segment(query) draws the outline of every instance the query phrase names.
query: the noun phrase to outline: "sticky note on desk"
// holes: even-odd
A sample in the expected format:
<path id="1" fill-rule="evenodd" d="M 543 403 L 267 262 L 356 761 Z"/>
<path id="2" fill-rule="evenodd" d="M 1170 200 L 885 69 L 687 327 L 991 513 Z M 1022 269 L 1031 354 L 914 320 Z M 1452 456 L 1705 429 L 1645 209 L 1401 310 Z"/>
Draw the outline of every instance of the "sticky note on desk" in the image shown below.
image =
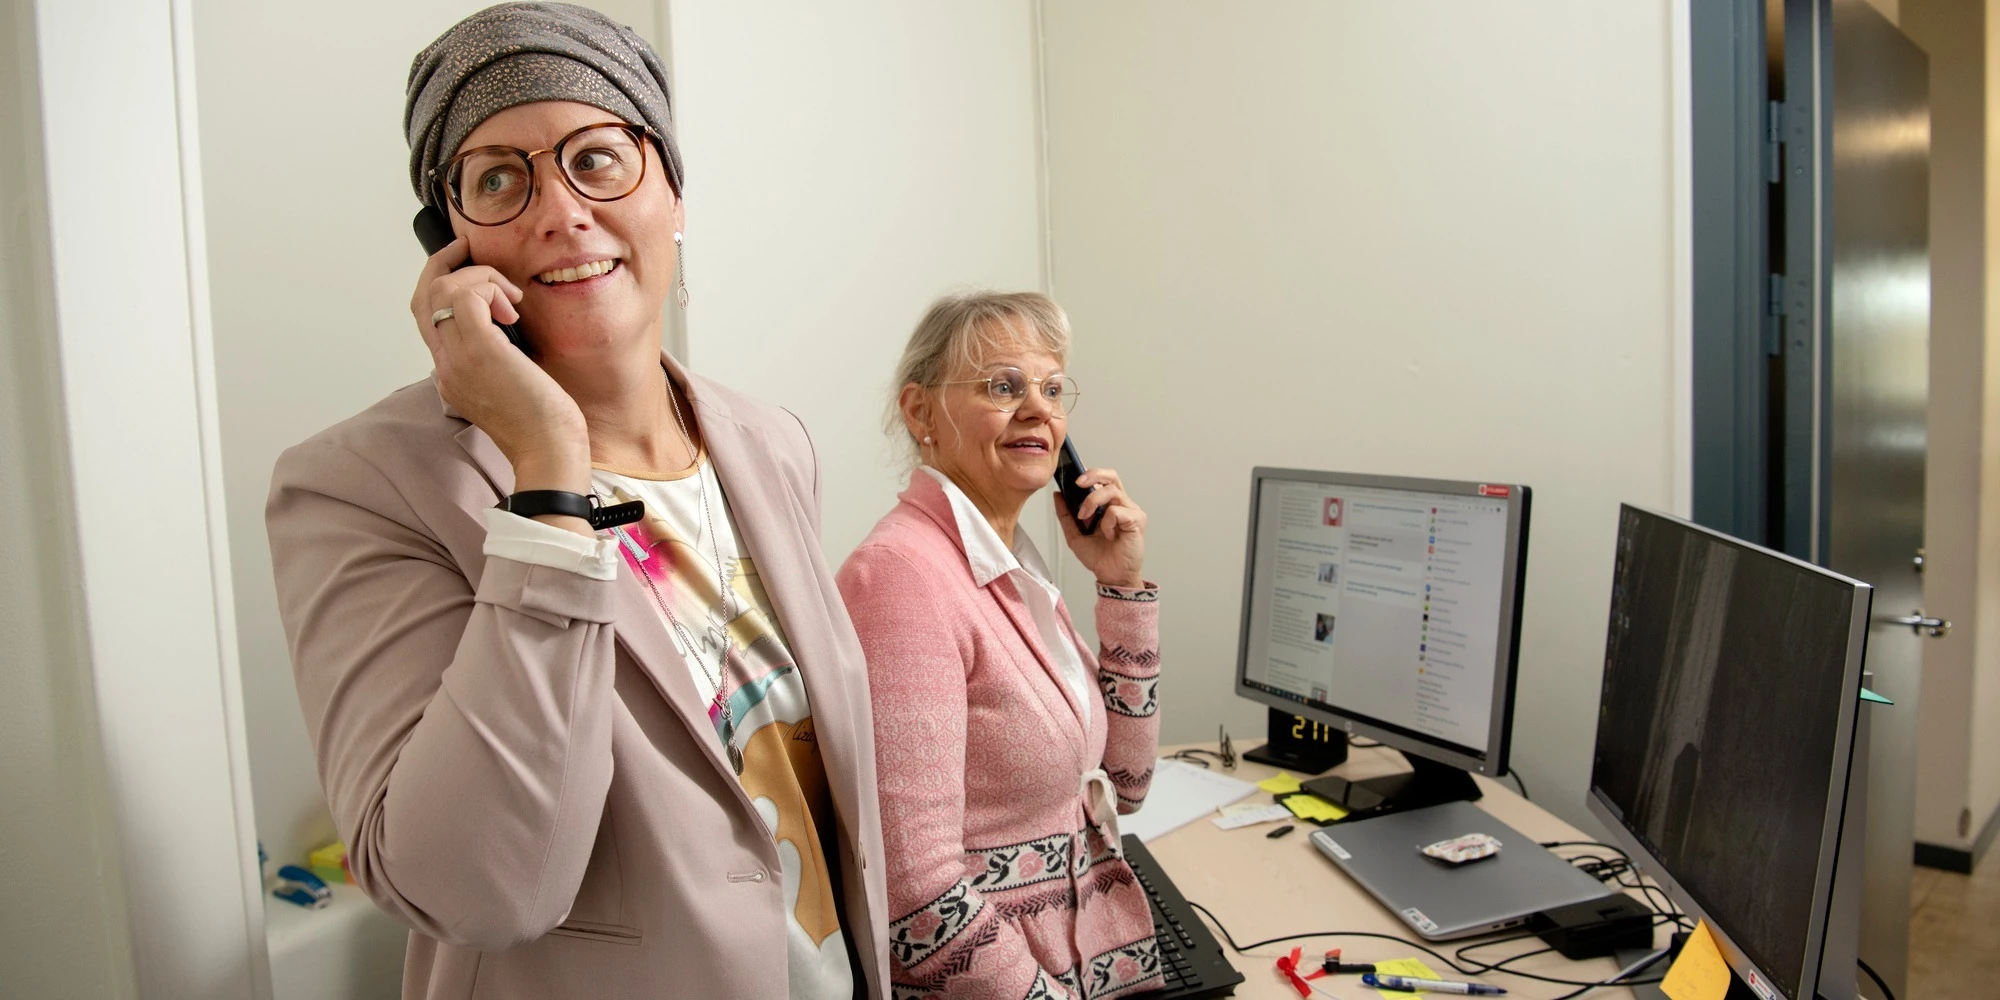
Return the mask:
<path id="1" fill-rule="evenodd" d="M 1283 799 L 1283 805 L 1299 818 L 1310 821 L 1331 822 L 1343 819 L 1348 815 L 1348 811 L 1340 806 L 1314 795 L 1308 794 L 1294 794 Z"/>
<path id="2" fill-rule="evenodd" d="M 1377 974 L 1437 980 L 1441 978 L 1438 974 L 1418 958 L 1405 958 L 1373 962 Z M 1381 995 L 1392 1000 L 1408 1000 L 1413 994 L 1409 991 L 1377 990 Z"/>
<path id="3" fill-rule="evenodd" d="M 1300 791 L 1302 787 L 1298 778 L 1280 770 L 1278 774 L 1257 783 L 1257 787 L 1272 794 L 1284 794 Z"/>
<path id="4" fill-rule="evenodd" d="M 1661 990 L 1672 1000 L 1723 1000 L 1729 990 L 1732 974 L 1704 920 L 1691 935 L 1660 985 Z"/>

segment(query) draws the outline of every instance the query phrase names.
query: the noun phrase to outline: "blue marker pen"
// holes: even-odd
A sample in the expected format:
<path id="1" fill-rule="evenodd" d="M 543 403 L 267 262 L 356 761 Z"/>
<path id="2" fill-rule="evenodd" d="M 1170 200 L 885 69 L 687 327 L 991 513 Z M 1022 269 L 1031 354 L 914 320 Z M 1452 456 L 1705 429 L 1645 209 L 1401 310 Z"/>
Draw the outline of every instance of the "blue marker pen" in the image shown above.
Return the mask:
<path id="1" fill-rule="evenodd" d="M 1410 992 L 1427 991 L 1435 993 L 1461 995 L 1503 995 L 1507 993 L 1504 988 L 1482 984 L 1456 982 L 1372 973 L 1362 975 L 1363 984 L 1373 988 Z"/>

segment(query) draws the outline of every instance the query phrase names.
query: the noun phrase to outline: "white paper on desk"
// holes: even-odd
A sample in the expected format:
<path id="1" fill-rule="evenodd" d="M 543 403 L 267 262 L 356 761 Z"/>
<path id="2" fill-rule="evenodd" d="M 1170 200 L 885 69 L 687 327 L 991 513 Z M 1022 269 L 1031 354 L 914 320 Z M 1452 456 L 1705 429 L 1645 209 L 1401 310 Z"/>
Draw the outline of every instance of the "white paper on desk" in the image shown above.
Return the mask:
<path id="1" fill-rule="evenodd" d="M 1258 790 L 1254 784 L 1177 760 L 1159 759 L 1156 766 L 1150 787 L 1140 811 L 1119 818 L 1120 833 L 1138 835 L 1142 841 L 1150 841 L 1195 820 L 1211 815 L 1219 807 L 1235 802 Z"/>
<path id="2" fill-rule="evenodd" d="M 1212 819 L 1213 824 L 1222 830 L 1232 830 L 1247 826 L 1280 820 L 1290 820 L 1294 816 L 1287 807 L 1281 804 L 1259 805 L 1252 803 L 1225 808 L 1222 814 Z M 1241 811 L 1231 813 L 1232 809 Z"/>

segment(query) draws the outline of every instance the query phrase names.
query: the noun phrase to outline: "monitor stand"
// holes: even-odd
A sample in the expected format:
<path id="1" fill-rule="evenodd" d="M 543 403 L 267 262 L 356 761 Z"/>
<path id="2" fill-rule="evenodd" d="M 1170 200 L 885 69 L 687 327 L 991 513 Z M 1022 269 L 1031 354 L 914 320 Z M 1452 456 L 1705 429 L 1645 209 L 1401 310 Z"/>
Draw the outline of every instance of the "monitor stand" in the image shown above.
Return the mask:
<path id="1" fill-rule="evenodd" d="M 1477 800 L 1483 795 L 1472 776 L 1465 770 L 1414 754 L 1404 754 L 1413 769 L 1409 771 L 1365 779 L 1351 780 L 1335 776 L 1315 778 L 1302 783 L 1303 789 L 1347 809 L 1349 814 L 1343 821 L 1358 820 L 1462 800 Z"/>

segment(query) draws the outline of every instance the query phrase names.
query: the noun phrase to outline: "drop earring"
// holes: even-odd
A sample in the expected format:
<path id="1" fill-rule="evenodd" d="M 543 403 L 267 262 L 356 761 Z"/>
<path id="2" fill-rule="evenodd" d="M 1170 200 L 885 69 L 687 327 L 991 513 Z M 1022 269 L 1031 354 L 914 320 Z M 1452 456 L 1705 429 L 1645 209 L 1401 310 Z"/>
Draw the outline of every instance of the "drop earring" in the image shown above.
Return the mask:
<path id="1" fill-rule="evenodd" d="M 688 306 L 689 296 L 685 278 L 684 236 L 681 232 L 676 231 L 673 236 L 676 252 L 676 299 L 680 308 L 684 309 Z"/>

